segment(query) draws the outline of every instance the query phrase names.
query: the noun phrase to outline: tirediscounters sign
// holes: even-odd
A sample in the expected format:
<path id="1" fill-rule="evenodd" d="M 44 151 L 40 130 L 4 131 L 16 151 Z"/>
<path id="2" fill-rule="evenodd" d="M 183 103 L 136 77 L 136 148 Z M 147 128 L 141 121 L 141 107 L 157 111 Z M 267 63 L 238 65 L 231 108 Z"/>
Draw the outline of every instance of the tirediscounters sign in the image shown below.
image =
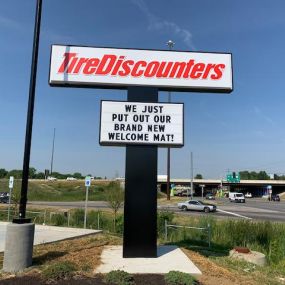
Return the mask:
<path id="1" fill-rule="evenodd" d="M 183 123 L 184 121 L 184 104 L 178 103 L 174 104 L 166 103 L 145 103 L 133 102 L 111 101 L 101 101 L 100 143 L 102 145 L 116 145 L 137 144 L 148 144 L 164 146 L 178 147 L 182 147 L 184 143 Z"/>
<path id="2" fill-rule="evenodd" d="M 129 86 L 143 86 L 156 87 L 160 90 L 195 91 L 212 92 L 220 92 L 229 93 L 233 90 L 232 73 L 232 55 L 228 53 L 187 52 L 173 51 L 145 50 L 71 46 L 53 45 L 51 52 L 51 59 L 49 83 L 53 86 L 67 86 L 88 87 L 92 86 L 104 88 L 108 88 L 125 89 Z"/>

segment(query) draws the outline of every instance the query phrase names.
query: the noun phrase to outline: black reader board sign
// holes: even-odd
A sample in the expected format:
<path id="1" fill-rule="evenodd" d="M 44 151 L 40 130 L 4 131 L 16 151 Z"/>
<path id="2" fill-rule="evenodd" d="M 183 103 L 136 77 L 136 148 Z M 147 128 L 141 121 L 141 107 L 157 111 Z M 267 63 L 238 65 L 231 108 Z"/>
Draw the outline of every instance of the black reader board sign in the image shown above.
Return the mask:
<path id="1" fill-rule="evenodd" d="M 120 145 L 124 146 L 128 144 L 151 145 L 155 145 L 167 147 L 182 147 L 184 144 L 184 103 L 150 103 L 114 101 L 101 101 L 100 135 L 100 145 Z"/>

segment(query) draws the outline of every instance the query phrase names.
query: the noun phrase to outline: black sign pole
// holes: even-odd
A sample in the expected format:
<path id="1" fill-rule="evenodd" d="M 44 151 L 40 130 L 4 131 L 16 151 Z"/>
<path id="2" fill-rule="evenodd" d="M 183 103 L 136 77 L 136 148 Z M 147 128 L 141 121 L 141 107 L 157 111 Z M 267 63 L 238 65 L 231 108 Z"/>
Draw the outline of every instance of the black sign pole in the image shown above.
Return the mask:
<path id="1" fill-rule="evenodd" d="M 125 184 L 124 224 L 123 258 L 144 257 L 157 257 L 157 170 L 157 146 L 147 145 L 128 145 L 126 148 L 126 161 Z M 158 89 L 150 87 L 128 87 L 128 101 L 133 102 L 150 102 L 154 103 L 158 102 Z"/>
<path id="2" fill-rule="evenodd" d="M 19 218 L 13 220 L 13 223 L 28 223 L 32 220 L 26 218 L 26 209 L 27 197 L 28 183 L 29 173 L 30 155 L 32 134 L 33 120 L 34 107 L 35 95 L 36 77 L 37 71 L 38 53 L 40 32 L 41 14 L 42 6 L 42 0 L 37 0 L 37 4 L 36 11 L 34 31 L 33 48 L 30 79 L 29 96 L 27 116 L 26 130 L 25 143 L 23 165 L 22 181 L 21 190 L 21 195 L 19 209 Z"/>

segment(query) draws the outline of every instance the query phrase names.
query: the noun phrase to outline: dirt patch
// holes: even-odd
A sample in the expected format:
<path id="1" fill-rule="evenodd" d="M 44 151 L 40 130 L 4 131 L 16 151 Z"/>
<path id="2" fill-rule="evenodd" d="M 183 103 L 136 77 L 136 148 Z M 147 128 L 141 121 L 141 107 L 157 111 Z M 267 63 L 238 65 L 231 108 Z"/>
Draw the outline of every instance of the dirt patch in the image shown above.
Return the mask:
<path id="1" fill-rule="evenodd" d="M 43 280 L 38 276 L 25 276 L 12 278 L 0 281 L 0 285 L 53 285 L 51 284 L 58 285 L 107 285 L 103 281 L 101 275 L 94 277 L 76 277 L 71 279 L 65 280 L 61 280 L 51 283 Z M 134 275 L 134 280 L 136 285 L 166 285 L 164 279 L 163 275 L 151 274 L 145 274 L 141 275 Z"/>
<path id="2" fill-rule="evenodd" d="M 79 270 L 83 270 L 96 268 L 101 262 L 101 253 L 105 245 L 114 244 L 120 244 L 122 239 L 114 237 L 109 237 L 105 235 L 101 234 L 97 234 L 96 236 L 87 238 L 85 237 L 77 239 L 58 242 L 50 244 L 36 246 L 34 249 L 33 262 L 35 266 L 43 265 L 47 265 L 53 263 L 63 261 L 71 261 L 77 266 Z"/>
<path id="3" fill-rule="evenodd" d="M 184 252 L 194 263 L 201 271 L 202 275 L 197 278 L 201 284 L 206 285 L 256 285 L 255 281 L 244 277 L 237 273 L 234 273 L 223 267 L 219 266 L 207 258 L 202 256 L 198 253 L 186 249 L 182 249 Z"/>

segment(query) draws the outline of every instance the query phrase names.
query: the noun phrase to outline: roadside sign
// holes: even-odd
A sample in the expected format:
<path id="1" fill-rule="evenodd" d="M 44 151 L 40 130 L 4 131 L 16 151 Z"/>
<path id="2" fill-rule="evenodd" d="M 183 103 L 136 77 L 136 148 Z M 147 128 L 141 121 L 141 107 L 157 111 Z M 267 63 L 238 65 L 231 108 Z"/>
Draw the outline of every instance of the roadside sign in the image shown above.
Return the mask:
<path id="1" fill-rule="evenodd" d="M 81 87 L 114 88 L 127 89 L 128 86 L 138 86 L 155 87 L 160 90 L 169 91 L 173 90 L 180 91 L 189 91 L 220 92 L 229 93 L 233 90 L 232 69 L 232 55 L 228 53 L 193 52 L 156 50 L 131 49 L 113 48 L 91 47 L 74 46 L 52 45 L 49 83 L 53 86 L 59 86 L 72 87 L 77 86 Z"/>
<path id="2" fill-rule="evenodd" d="M 13 187 L 14 181 L 14 177 L 12 176 L 10 176 L 9 181 L 9 189 L 12 189 Z"/>
<path id="3" fill-rule="evenodd" d="M 85 185 L 86 187 L 90 187 L 91 185 L 91 177 L 90 176 L 86 176 L 85 179 Z"/>
<path id="4" fill-rule="evenodd" d="M 184 143 L 184 129 L 183 125 L 184 121 L 184 104 L 180 103 L 145 103 L 135 102 L 113 101 L 101 101 L 100 139 L 100 145 L 115 145 L 138 144 L 142 144 L 177 147 L 182 147 Z"/>

